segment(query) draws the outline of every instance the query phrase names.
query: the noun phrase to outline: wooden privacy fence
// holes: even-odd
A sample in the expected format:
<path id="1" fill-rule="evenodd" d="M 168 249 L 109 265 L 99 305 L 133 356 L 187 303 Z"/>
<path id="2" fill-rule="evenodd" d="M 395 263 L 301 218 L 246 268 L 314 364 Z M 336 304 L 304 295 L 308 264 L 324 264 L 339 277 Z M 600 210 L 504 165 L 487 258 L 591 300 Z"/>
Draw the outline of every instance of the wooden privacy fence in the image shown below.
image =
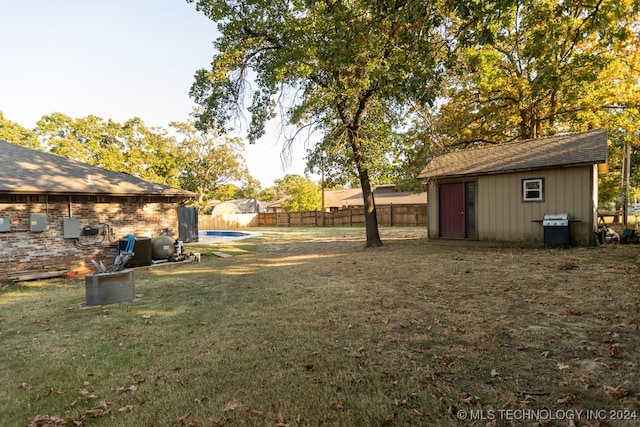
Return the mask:
<path id="1" fill-rule="evenodd" d="M 361 207 L 352 208 L 329 212 L 313 211 L 293 212 L 265 213 L 259 214 L 259 226 L 273 227 L 288 226 L 365 226 L 365 210 Z M 427 226 L 427 208 L 425 203 L 418 205 L 382 205 L 376 207 L 378 222 L 379 226 Z"/>
<path id="2" fill-rule="evenodd" d="M 199 216 L 199 230 L 213 230 L 249 227 L 284 227 L 365 226 L 364 208 L 351 208 L 332 212 L 310 211 L 249 214 L 231 214 L 220 216 Z M 427 207 L 425 203 L 416 205 L 384 205 L 376 207 L 379 226 L 427 226 Z"/>
<path id="3" fill-rule="evenodd" d="M 250 227 L 259 227 L 259 221 L 258 214 L 224 214 L 222 215 L 200 215 L 198 218 L 198 230 L 223 230 Z"/>

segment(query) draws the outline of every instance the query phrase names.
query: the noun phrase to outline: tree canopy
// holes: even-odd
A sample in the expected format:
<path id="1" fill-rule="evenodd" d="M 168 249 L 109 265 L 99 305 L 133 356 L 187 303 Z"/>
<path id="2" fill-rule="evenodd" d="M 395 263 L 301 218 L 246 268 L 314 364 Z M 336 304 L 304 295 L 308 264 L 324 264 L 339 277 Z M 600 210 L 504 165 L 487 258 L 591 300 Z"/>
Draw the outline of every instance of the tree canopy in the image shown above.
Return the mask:
<path id="1" fill-rule="evenodd" d="M 301 211 L 320 210 L 322 206 L 322 195 L 320 186 L 307 178 L 299 175 L 288 174 L 281 179 L 276 180 L 274 183 L 278 198 L 283 199 L 282 206 L 283 210 L 290 212 Z"/>
<path id="2" fill-rule="evenodd" d="M 174 186 L 178 185 L 179 166 L 175 148 L 175 141 L 162 129 L 149 129 L 140 118 L 129 119 L 124 124 L 94 116 L 75 119 L 61 113 L 55 112 L 41 118 L 36 124 L 35 132 L 48 152 L 110 170 L 124 172 L 137 177 Z"/>
<path id="3" fill-rule="evenodd" d="M 638 2 L 630 0 L 586 1 L 568 0 L 560 2 L 556 1 L 517 1 L 501 10 L 500 17 L 494 24 L 489 42 L 461 48 L 455 65 L 448 74 L 448 89 L 443 94 L 443 104 L 439 110 L 438 132 L 448 138 L 450 143 L 464 145 L 501 142 L 540 137 L 565 131 L 585 130 L 591 123 L 580 119 L 586 113 L 607 107 L 610 89 L 617 86 L 608 66 L 622 58 L 620 49 L 638 41 L 634 28 L 638 14 Z"/>
<path id="4" fill-rule="evenodd" d="M 230 183 L 244 180 L 249 183 L 254 183 L 247 170 L 242 156 L 243 144 L 240 139 L 223 135 L 214 130 L 207 132 L 198 131 L 192 122 L 181 123 L 174 122 L 170 124 L 183 137 L 177 148 L 180 155 L 180 174 L 179 179 L 182 188 L 198 193 L 198 204 L 203 208 L 206 201 L 214 198 L 216 190 L 220 190 L 222 186 Z"/>
<path id="5" fill-rule="evenodd" d="M 36 133 L 23 127 L 16 123 L 5 118 L 3 113 L 0 110 L 0 139 L 19 145 L 35 149 L 40 149 L 40 143 L 36 136 Z"/>

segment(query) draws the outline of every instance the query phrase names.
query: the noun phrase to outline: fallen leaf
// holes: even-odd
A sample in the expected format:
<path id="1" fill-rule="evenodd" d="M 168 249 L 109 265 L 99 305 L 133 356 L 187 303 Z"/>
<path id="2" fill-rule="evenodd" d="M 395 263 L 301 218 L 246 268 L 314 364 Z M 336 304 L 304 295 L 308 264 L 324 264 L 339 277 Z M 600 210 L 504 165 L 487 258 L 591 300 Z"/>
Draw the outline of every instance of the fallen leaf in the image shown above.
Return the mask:
<path id="1" fill-rule="evenodd" d="M 265 413 L 266 412 L 255 409 L 251 408 L 250 408 L 245 411 L 248 415 L 253 416 L 260 417 L 264 417 Z"/>
<path id="2" fill-rule="evenodd" d="M 557 364 L 557 369 L 563 371 L 561 370 L 565 370 L 570 369 L 570 365 L 559 362 Z"/>
<path id="3" fill-rule="evenodd" d="M 533 398 L 531 395 L 527 394 L 524 397 L 524 399 L 518 402 L 521 405 L 528 405 L 532 403 Z"/>
<path id="4" fill-rule="evenodd" d="M 242 406 L 241 404 L 234 402 L 229 402 L 223 407 L 222 411 L 225 412 L 229 412 L 234 411 L 238 408 Z"/>
<path id="5" fill-rule="evenodd" d="M 396 413 L 394 412 L 392 413 L 388 413 L 384 416 L 383 421 L 383 422 L 387 423 L 391 422 L 395 419 L 396 415 Z"/>
<path id="6" fill-rule="evenodd" d="M 66 416 L 68 417 L 61 418 L 57 416 L 45 416 L 37 415 L 26 427 L 66 427 L 72 425 L 78 426 L 82 426 L 84 421 L 84 417 L 76 418 L 76 419 Z"/>
<path id="7" fill-rule="evenodd" d="M 135 406 L 131 405 L 126 405 L 126 406 L 119 408 L 118 412 L 119 411 L 121 413 L 131 412 L 135 410 Z"/>
<path id="8" fill-rule="evenodd" d="M 343 406 L 341 400 L 337 400 L 337 401 L 331 403 L 330 406 L 331 409 L 343 409 Z"/>
<path id="9" fill-rule="evenodd" d="M 609 347 L 609 352 L 608 350 L 609 356 L 609 357 L 614 358 L 619 358 L 623 357 L 623 355 L 619 348 L 619 345 L 617 344 L 613 344 L 613 345 Z"/>
<path id="10" fill-rule="evenodd" d="M 120 387 L 116 390 L 119 392 L 136 391 L 138 388 L 139 387 L 135 384 L 132 385 L 128 387 Z"/>
<path id="11" fill-rule="evenodd" d="M 629 391 L 627 389 L 623 388 L 623 384 L 618 385 L 620 386 L 615 387 L 607 385 L 603 385 L 603 389 L 606 394 L 619 399 L 625 397 L 629 395 Z"/>
<path id="12" fill-rule="evenodd" d="M 101 409 L 95 408 L 94 409 L 90 409 L 85 411 L 85 415 L 91 416 L 92 418 L 96 418 L 105 414 L 106 412 Z"/>
<path id="13" fill-rule="evenodd" d="M 46 396 L 50 396 L 56 394 L 63 394 L 63 392 L 59 390 L 56 390 L 51 387 L 49 387 L 49 388 L 45 394 Z"/>
<path id="14" fill-rule="evenodd" d="M 468 396 L 467 398 L 461 399 L 462 402 L 466 404 L 471 405 L 476 402 L 477 398 L 476 396 Z"/>
<path id="15" fill-rule="evenodd" d="M 112 404 L 111 403 L 106 401 L 107 400 L 101 400 L 97 408 L 104 409 L 102 410 L 108 411 Z"/>
<path id="16" fill-rule="evenodd" d="M 88 415 L 94 418 L 107 414 L 110 410 L 112 404 L 108 402 L 105 400 L 101 400 L 97 406 L 93 408 L 86 411 L 85 410 L 85 415 Z"/>
<path id="17" fill-rule="evenodd" d="M 570 393 L 561 398 L 556 401 L 557 404 L 565 404 L 570 402 L 576 399 L 576 395 Z"/>
<path id="18" fill-rule="evenodd" d="M 197 420 L 193 419 L 191 419 L 191 415 L 192 414 L 188 413 L 177 419 L 179 420 L 177 420 L 174 424 L 174 426 L 183 426 L 181 425 L 190 426 L 195 426 L 199 424 Z"/>
<path id="19" fill-rule="evenodd" d="M 583 384 L 583 388 L 586 390 L 592 388 L 599 387 L 599 383 L 593 379 L 591 378 L 581 378 Z"/>

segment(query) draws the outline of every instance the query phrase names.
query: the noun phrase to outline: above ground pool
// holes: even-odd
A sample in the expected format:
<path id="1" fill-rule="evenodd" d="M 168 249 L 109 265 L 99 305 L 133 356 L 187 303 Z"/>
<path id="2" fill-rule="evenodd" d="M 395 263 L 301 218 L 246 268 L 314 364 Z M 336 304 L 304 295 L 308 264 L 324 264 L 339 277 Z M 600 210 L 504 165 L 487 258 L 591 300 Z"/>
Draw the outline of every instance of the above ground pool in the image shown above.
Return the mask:
<path id="1" fill-rule="evenodd" d="M 259 233 L 243 231 L 217 230 L 206 230 L 202 231 L 199 231 L 198 235 L 199 237 L 199 243 L 207 243 L 224 242 L 231 241 L 240 240 L 252 237 L 259 235 Z"/>

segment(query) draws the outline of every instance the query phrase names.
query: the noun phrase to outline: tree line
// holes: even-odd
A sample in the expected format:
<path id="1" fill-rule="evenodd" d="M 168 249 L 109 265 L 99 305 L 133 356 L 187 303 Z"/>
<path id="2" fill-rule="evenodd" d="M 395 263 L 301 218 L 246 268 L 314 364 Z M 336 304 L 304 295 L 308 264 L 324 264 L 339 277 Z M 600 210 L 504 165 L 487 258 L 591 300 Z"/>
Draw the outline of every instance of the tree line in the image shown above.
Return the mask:
<path id="1" fill-rule="evenodd" d="M 0 111 L 0 138 L 19 145 L 72 159 L 109 170 L 122 172 L 144 179 L 191 191 L 198 195 L 194 203 L 205 213 L 210 211 L 209 202 L 213 200 L 256 199 L 266 202 L 286 198 L 282 206 L 286 210 L 320 209 L 320 187 L 305 177 L 297 175 L 288 175 L 274 182 L 274 186 L 263 189 L 258 181 L 252 177 L 246 166 L 242 153 L 245 145 L 240 138 L 228 136 L 215 131 L 203 132 L 197 130 L 192 122 L 174 122 L 170 124 L 172 133 L 162 128 L 149 128 L 137 117 L 120 123 L 95 116 L 73 118 L 57 112 L 41 117 L 32 131 L 8 119 Z"/>

